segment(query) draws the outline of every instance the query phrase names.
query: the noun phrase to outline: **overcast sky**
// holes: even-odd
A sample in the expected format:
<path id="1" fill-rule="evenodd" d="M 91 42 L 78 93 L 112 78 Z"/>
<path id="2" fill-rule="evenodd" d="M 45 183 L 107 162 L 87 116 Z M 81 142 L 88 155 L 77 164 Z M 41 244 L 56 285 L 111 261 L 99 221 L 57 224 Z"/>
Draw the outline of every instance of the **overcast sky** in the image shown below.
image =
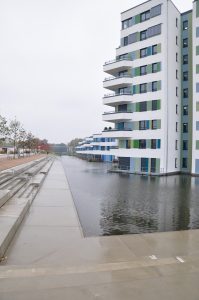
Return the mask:
<path id="1" fill-rule="evenodd" d="M 103 62 L 115 58 L 115 48 L 119 46 L 120 34 L 120 13 L 125 10 L 144 2 L 143 0 L 5 0 L 0 0 L 0 114 L 4 116 L 9 120 L 15 117 L 23 124 L 24 128 L 41 138 L 46 138 L 51 142 L 68 142 L 75 137 L 84 137 L 101 131 L 105 125 L 102 121 L 102 112 L 108 109 L 101 104 L 104 91 L 101 84 L 105 75 L 102 70 Z M 173 0 L 177 7 L 182 12 L 192 8 L 192 0 Z"/>

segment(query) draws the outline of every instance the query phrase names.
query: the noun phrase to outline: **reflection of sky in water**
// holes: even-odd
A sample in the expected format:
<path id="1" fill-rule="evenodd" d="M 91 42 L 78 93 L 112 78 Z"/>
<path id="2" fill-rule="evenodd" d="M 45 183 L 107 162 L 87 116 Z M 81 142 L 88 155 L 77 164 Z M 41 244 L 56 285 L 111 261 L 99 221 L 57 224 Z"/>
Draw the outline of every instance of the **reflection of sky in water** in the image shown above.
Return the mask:
<path id="1" fill-rule="evenodd" d="M 199 178 L 184 175 L 180 176 L 154 177 L 107 173 L 107 164 L 97 163 L 91 163 L 72 157 L 63 157 L 62 160 L 73 195 L 78 213 L 84 232 L 85 236 L 100 235 L 106 235 L 132 233 L 181 230 L 199 228 Z"/>

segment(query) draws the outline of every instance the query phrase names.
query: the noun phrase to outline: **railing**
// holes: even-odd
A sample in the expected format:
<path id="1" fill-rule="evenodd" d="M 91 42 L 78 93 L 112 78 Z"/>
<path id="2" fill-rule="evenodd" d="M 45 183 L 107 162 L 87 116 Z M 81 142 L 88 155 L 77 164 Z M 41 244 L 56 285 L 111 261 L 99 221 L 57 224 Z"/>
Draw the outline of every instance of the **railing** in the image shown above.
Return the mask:
<path id="1" fill-rule="evenodd" d="M 106 94 L 105 93 L 104 98 L 108 98 L 113 97 L 126 95 L 131 96 L 134 94 L 131 92 L 121 92 L 119 93 L 110 93 L 112 94 L 108 93 L 110 94 Z"/>
<path id="2" fill-rule="evenodd" d="M 124 58 L 126 57 L 122 58 L 117 58 L 113 60 L 108 60 L 110 61 L 105 62 L 104 66 L 118 62 L 123 61 L 132 61 L 132 59 L 128 58 Z"/>
<path id="3" fill-rule="evenodd" d="M 134 131 L 131 129 L 123 129 L 125 128 L 121 129 L 109 128 L 105 129 L 104 128 L 103 132 L 112 132 L 125 131 L 123 132 L 130 131 Z"/>
<path id="4" fill-rule="evenodd" d="M 128 74 L 122 74 L 124 75 L 114 76 L 116 77 L 113 76 L 105 78 L 103 82 L 111 81 L 116 79 L 127 78 L 132 78 L 132 76 Z"/>
<path id="5" fill-rule="evenodd" d="M 129 113 L 133 113 L 133 111 L 121 111 L 115 112 L 117 111 L 113 111 L 109 112 L 104 112 L 103 115 L 116 114 Z"/>

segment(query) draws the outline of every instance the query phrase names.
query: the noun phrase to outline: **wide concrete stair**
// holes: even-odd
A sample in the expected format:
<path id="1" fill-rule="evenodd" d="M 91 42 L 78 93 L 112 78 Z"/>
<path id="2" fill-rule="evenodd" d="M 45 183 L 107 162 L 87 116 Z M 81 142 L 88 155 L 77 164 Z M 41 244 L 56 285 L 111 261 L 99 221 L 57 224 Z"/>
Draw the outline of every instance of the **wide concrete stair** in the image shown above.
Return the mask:
<path id="1" fill-rule="evenodd" d="M 33 201 L 51 167 L 53 160 L 52 156 L 47 158 L 42 158 L 26 164 L 4 171 L 0 173 L 0 240 L 0 260 L 2 260 L 7 249 L 15 234 Z"/>

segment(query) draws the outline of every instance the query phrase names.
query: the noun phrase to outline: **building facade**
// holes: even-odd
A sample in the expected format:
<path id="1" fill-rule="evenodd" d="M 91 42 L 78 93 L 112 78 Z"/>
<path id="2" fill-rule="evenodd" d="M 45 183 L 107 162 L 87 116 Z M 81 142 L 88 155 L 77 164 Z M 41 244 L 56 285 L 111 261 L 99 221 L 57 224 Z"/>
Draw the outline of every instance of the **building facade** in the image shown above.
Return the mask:
<path id="1" fill-rule="evenodd" d="M 182 172 L 195 174 L 199 174 L 199 62 L 199 1 L 194 1 L 193 10 L 181 14 L 171 0 L 151 0 L 121 13 L 121 38 L 120 45 L 116 50 L 116 58 L 104 64 L 104 72 L 112 76 L 105 78 L 103 85 L 109 92 L 103 97 L 103 104 L 112 108 L 114 110 L 104 113 L 103 120 L 112 123 L 103 131 L 103 136 L 107 138 L 114 138 L 118 140 L 118 149 L 112 149 L 110 153 L 119 159 L 119 169 L 128 170 L 133 173 L 162 174 L 169 174 Z"/>

